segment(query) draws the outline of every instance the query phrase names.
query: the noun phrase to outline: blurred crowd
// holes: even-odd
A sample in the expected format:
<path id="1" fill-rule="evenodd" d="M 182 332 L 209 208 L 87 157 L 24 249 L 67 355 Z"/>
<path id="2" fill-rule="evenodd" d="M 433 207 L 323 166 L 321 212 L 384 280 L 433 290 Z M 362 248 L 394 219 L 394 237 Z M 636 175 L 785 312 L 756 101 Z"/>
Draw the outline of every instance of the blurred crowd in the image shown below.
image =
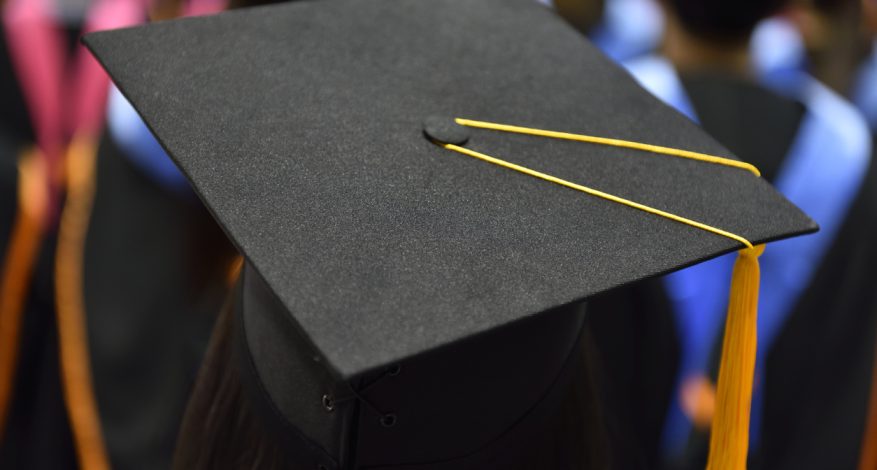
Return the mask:
<path id="1" fill-rule="evenodd" d="M 874 408 L 875 302 L 875 174 L 873 166 L 874 112 L 877 3 L 870 1 L 772 0 L 727 2 L 703 0 L 620 0 L 597 2 L 554 1 L 556 10 L 611 57 L 622 64 L 647 90 L 694 121 L 743 160 L 755 164 L 780 192 L 810 215 L 821 226 L 818 235 L 772 244 L 763 257 L 758 326 L 758 353 L 750 435 L 750 468 L 877 468 Z M 610 431 L 620 436 L 616 441 L 628 443 L 614 460 L 625 468 L 702 468 L 706 458 L 729 277 L 734 258 L 725 256 L 673 274 L 649 286 L 623 290 L 591 304 L 591 320 L 605 372 L 601 381 L 610 411 Z M 616 340 L 600 341 L 607 334 L 641 341 L 643 346 L 618 345 Z"/>
<path id="2" fill-rule="evenodd" d="M 171 463 L 179 425 L 217 314 L 235 280 L 240 258 L 175 166 L 130 105 L 79 42 L 82 33 L 189 15 L 199 15 L 262 2 L 211 0 L 0 0 L 0 249 L 0 468 L 43 469 L 86 468 L 167 468 Z M 877 123 L 877 0 L 541 0 L 636 78 L 643 87 L 697 123 L 740 158 L 756 165 L 774 186 L 821 225 L 819 234 L 776 243 L 763 257 L 758 356 L 750 442 L 751 468 L 877 468 L 877 255 L 877 181 L 872 160 Z M 706 456 L 731 258 L 723 257 L 639 286 L 606 294 L 592 303 L 589 323 L 609 436 L 614 438 L 613 468 L 702 469 Z"/>

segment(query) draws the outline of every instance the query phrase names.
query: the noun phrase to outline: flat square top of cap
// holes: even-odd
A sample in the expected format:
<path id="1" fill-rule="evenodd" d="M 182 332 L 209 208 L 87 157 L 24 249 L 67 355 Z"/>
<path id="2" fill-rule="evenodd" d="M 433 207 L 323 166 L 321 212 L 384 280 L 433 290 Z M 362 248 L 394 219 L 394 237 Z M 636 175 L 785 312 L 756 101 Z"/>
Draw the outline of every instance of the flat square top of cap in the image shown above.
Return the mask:
<path id="1" fill-rule="evenodd" d="M 423 121 L 434 114 L 631 140 L 727 156 L 728 152 L 686 119 L 650 96 L 552 13 L 531 0 L 327 0 L 257 8 L 201 18 L 184 19 L 86 36 L 88 45 L 188 177 L 226 231 L 288 309 L 291 316 L 335 373 L 344 378 L 629 283 L 689 265 L 740 247 L 735 241 L 451 152 L 428 141 L 423 134 Z M 631 150 L 473 129 L 466 147 L 736 233 L 757 243 L 815 230 L 815 225 L 763 180 L 743 170 Z"/>

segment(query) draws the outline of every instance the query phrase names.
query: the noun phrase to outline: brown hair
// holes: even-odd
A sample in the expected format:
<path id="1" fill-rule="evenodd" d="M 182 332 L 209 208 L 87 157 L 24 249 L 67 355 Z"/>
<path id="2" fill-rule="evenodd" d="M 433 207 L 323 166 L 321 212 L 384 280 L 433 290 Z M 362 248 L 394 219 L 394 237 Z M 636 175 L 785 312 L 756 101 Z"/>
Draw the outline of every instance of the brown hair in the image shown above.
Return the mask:
<path id="1" fill-rule="evenodd" d="M 216 323 L 194 391 L 186 410 L 180 430 L 173 465 L 173 469 L 188 470 L 227 468 L 295 469 L 292 462 L 287 462 L 281 447 L 272 441 L 257 413 L 245 396 L 240 376 L 237 372 L 233 334 L 234 328 L 234 302 L 231 298 L 224 307 Z"/>

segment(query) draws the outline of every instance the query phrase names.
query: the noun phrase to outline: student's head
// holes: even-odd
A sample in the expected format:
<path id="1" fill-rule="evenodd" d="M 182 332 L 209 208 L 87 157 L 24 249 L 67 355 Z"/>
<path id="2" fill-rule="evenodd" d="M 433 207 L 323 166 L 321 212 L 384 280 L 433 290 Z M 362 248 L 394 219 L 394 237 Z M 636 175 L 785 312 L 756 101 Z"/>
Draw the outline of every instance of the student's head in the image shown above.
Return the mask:
<path id="1" fill-rule="evenodd" d="M 511 349 L 484 348 L 486 340 L 471 341 L 400 366 L 402 370 L 372 377 L 355 397 L 334 397 L 308 413 L 307 371 L 285 366 L 281 357 L 271 365 L 271 375 L 285 383 L 283 394 L 274 393 L 279 382 L 267 376 L 260 377 L 254 362 L 265 363 L 254 350 L 268 344 L 246 346 L 247 326 L 250 333 L 261 328 L 259 321 L 247 322 L 236 300 L 220 317 L 181 430 L 174 467 L 178 469 L 195 470 L 221 467 L 308 470 L 323 468 L 313 458 L 333 451 L 331 442 L 345 442 L 357 451 L 339 450 L 342 460 L 355 453 L 357 461 L 382 468 L 388 462 L 442 462 L 438 456 L 453 455 L 449 462 L 423 464 L 416 469 L 473 469 L 496 464 L 507 470 L 542 468 L 605 468 L 605 446 L 603 426 L 585 352 L 590 341 L 577 339 L 584 331 L 581 311 L 561 311 L 499 334 L 500 343 L 490 342 L 493 346 L 528 336 L 535 331 L 544 335 L 571 322 L 580 325 L 548 349 L 542 350 L 522 339 Z M 567 358 L 556 376 L 547 363 L 545 377 L 523 376 L 506 383 L 510 372 L 528 369 L 526 355 L 538 357 L 561 355 Z M 330 416 L 343 417 L 352 400 L 359 400 L 352 423 L 338 428 L 319 425 Z M 528 382 L 541 383 L 547 378 L 548 390 L 534 390 L 528 405 L 520 399 L 520 392 L 507 387 L 511 383 L 526 387 Z M 388 407 L 395 423 L 378 417 L 373 410 Z M 473 352 L 488 353 L 496 359 L 486 360 L 473 356 Z M 502 364 L 504 356 L 510 358 L 508 364 L 490 368 L 489 363 Z M 298 406 L 298 413 L 290 416 L 289 408 Z M 282 356 L 296 355 L 292 348 Z M 460 360 L 469 357 L 473 367 Z M 311 435 L 302 441 L 303 429 Z"/>
<path id="2" fill-rule="evenodd" d="M 867 36 L 872 39 L 877 40 L 877 1 L 871 0 L 861 0 L 862 5 L 863 27 Z"/>
<path id="3" fill-rule="evenodd" d="M 842 94 L 848 93 L 854 81 L 859 65 L 868 55 L 877 36 L 877 3 L 873 0 L 797 0 L 791 4 L 788 16 L 800 33 L 806 50 L 810 72 L 819 79 Z"/>
<path id="4" fill-rule="evenodd" d="M 668 15 L 673 16 L 687 33 L 700 39 L 720 43 L 740 43 L 748 40 L 756 25 L 762 20 L 778 12 L 787 2 L 783 0 L 661 0 Z"/>
<path id="5" fill-rule="evenodd" d="M 808 50 L 814 52 L 823 52 L 833 48 L 850 46 L 849 42 L 858 36 L 864 21 L 863 14 L 864 8 L 870 0 L 795 0 L 792 5 L 790 17 L 800 32 Z"/>

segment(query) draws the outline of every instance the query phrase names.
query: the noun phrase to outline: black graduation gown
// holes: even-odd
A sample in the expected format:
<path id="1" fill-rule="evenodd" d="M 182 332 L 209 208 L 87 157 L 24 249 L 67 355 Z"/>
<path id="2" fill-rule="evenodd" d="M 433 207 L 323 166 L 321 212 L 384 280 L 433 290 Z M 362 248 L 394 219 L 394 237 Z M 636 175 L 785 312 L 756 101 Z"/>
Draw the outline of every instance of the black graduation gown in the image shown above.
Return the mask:
<path id="1" fill-rule="evenodd" d="M 226 294 L 228 269 L 235 253 L 224 234 L 192 193 L 179 194 L 163 189 L 131 163 L 110 136 L 104 136 L 98 155 L 98 185 L 86 247 L 85 262 L 85 298 L 95 391 L 107 446 L 114 468 L 168 468 L 176 440 L 176 433 L 214 321 Z"/>
<path id="2" fill-rule="evenodd" d="M 110 138 L 104 138 L 98 151 L 97 190 L 87 241 L 84 278 L 86 309 L 94 386 L 107 447 L 114 468 L 168 468 L 179 423 L 215 315 L 225 295 L 226 273 L 234 250 L 194 195 L 172 193 L 155 184 L 130 163 Z M 54 302 L 54 258 L 56 239 L 53 226 L 42 244 L 23 316 L 18 364 L 4 436 L 0 444 L 0 468 L 55 469 L 76 468 L 76 458 L 61 387 Z M 4 40 L 0 34 L 0 110 L 0 190 L 4 196 L 0 202 L 0 240 L 5 254 L 17 207 L 17 160 L 22 149 L 33 143 L 33 132 Z"/>
<path id="3" fill-rule="evenodd" d="M 590 356 L 609 443 L 608 457 L 611 469 L 656 469 L 660 461 L 660 436 L 674 389 L 680 351 L 670 304 L 663 291 L 660 280 L 651 279 L 597 296 L 588 301 L 587 337 L 593 344 L 587 351 Z"/>
<path id="4" fill-rule="evenodd" d="M 808 290 L 800 299 L 768 356 L 765 389 L 765 409 L 760 469 L 857 469 L 866 422 L 877 334 L 877 167 L 872 159 L 861 191 Z"/>
<path id="5" fill-rule="evenodd" d="M 0 468 L 7 469 L 61 470 L 75 467 L 75 455 L 61 390 L 58 360 L 58 348 L 54 304 L 53 263 L 56 238 L 51 231 L 45 235 L 35 267 L 24 309 L 20 334 L 18 362 L 3 437 L 0 441 Z M 10 233 L 17 213 L 18 159 L 23 149 L 33 144 L 34 134 L 18 80 L 12 65 L 3 28 L 0 24 L 0 244 L 1 256 L 6 257 Z"/>

